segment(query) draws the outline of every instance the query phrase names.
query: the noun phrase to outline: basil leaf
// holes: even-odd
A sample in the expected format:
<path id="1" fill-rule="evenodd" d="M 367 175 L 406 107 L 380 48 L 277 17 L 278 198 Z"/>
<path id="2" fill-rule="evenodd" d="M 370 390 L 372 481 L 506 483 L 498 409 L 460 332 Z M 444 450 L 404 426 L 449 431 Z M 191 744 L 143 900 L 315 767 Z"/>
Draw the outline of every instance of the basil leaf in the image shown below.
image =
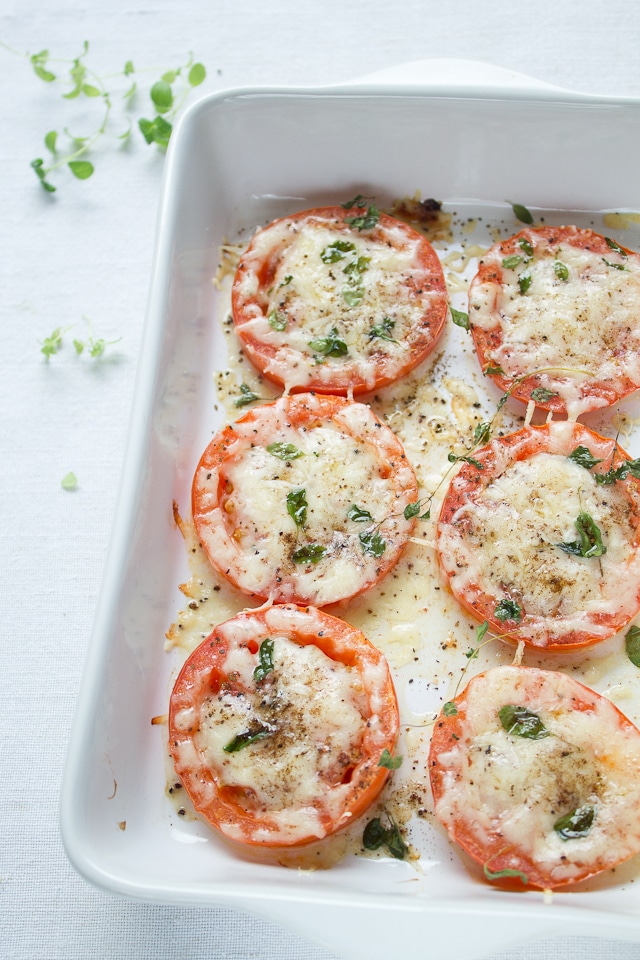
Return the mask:
<path id="1" fill-rule="evenodd" d="M 399 755 L 393 756 L 388 749 L 384 749 L 381 755 L 378 763 L 378 767 L 383 767 L 387 769 L 394 770 L 398 769 L 402 763 L 403 757 Z"/>
<path id="2" fill-rule="evenodd" d="M 496 871 L 491 871 L 485 862 L 483 869 L 485 877 L 489 880 L 495 880 L 505 878 L 519 878 L 523 884 L 528 885 L 528 878 L 526 874 L 518 870 L 507 868 Z"/>
<path id="3" fill-rule="evenodd" d="M 594 457 L 589 448 L 583 445 L 579 445 L 568 455 L 568 459 L 588 470 L 592 469 L 596 465 L 602 462 L 602 460 Z"/>
<path id="4" fill-rule="evenodd" d="M 294 551 L 292 555 L 292 559 L 294 563 L 316 563 L 320 561 L 326 552 L 326 547 L 319 544 L 312 543 L 299 548 Z"/>
<path id="5" fill-rule="evenodd" d="M 523 262 L 523 257 L 519 255 L 512 255 L 502 260 L 502 266 L 507 269 L 513 269 L 521 263 Z"/>
<path id="6" fill-rule="evenodd" d="M 289 492 L 286 497 L 287 511 L 298 527 L 303 527 L 306 522 L 308 504 L 306 498 L 306 492 L 304 488 L 298 490 Z"/>
<path id="7" fill-rule="evenodd" d="M 550 736 L 550 732 L 546 728 L 537 714 L 521 706 L 508 704 L 498 709 L 498 716 L 504 730 L 509 734 L 528 739 L 537 740 Z"/>
<path id="8" fill-rule="evenodd" d="M 274 669 L 273 654 L 274 640 L 270 638 L 266 638 L 260 645 L 259 652 L 259 665 L 254 669 L 253 677 L 256 682 L 262 681 Z"/>
<path id="9" fill-rule="evenodd" d="M 348 351 L 346 343 L 338 337 L 338 333 L 337 328 L 333 328 L 328 336 L 310 341 L 308 345 L 313 351 L 324 356 L 337 357 L 347 355 Z"/>
<path id="10" fill-rule="evenodd" d="M 288 320 L 287 316 L 284 312 L 274 309 L 268 315 L 267 319 L 270 327 L 275 330 L 280 332 L 285 330 L 287 326 Z"/>
<path id="11" fill-rule="evenodd" d="M 528 224 L 533 224 L 533 217 L 529 210 L 524 205 L 507 201 L 510 203 L 515 217 L 521 222 Z"/>
<path id="12" fill-rule="evenodd" d="M 359 539 L 364 553 L 372 555 L 377 558 L 381 557 L 386 548 L 386 542 L 377 531 L 364 531 L 359 534 Z"/>
<path id="13" fill-rule="evenodd" d="M 581 511 L 575 521 L 575 525 L 580 537 L 579 541 L 558 543 L 557 546 L 566 553 L 586 558 L 600 557 L 606 553 L 606 547 L 602 542 L 601 533 L 596 523 L 588 513 Z"/>
<path id="14" fill-rule="evenodd" d="M 534 249 L 531 243 L 525 238 L 520 238 L 518 242 L 521 249 L 531 258 L 534 254 Z"/>
<path id="15" fill-rule="evenodd" d="M 558 396 L 557 392 L 555 392 L 543 387 L 538 387 L 531 391 L 531 398 L 537 402 L 544 403 L 554 397 Z"/>
<path id="16" fill-rule="evenodd" d="M 564 840 L 581 838 L 586 836 L 589 832 L 593 824 L 596 812 L 593 806 L 584 805 L 567 814 L 556 821 L 554 828 L 555 832 Z"/>
<path id="17" fill-rule="evenodd" d="M 520 293 L 524 295 L 527 292 L 531 285 L 532 279 L 531 274 L 527 273 L 520 275 L 518 282 Z"/>
<path id="18" fill-rule="evenodd" d="M 337 240 L 324 248 L 320 254 L 321 258 L 324 263 L 333 263 L 343 259 L 345 254 L 356 251 L 356 245 L 349 241 Z"/>
<path id="19" fill-rule="evenodd" d="M 284 461 L 288 461 L 296 459 L 305 455 L 303 451 L 299 449 L 294 445 L 290 443 L 278 442 L 274 442 L 266 447 L 267 452 L 279 459 Z"/>
<path id="20" fill-rule="evenodd" d="M 448 701 L 443 706 L 443 714 L 448 717 L 451 716 L 457 716 L 458 712 L 456 704 L 452 701 Z"/>
<path id="21" fill-rule="evenodd" d="M 374 520 L 371 514 L 368 510 L 359 507 L 354 503 L 349 509 L 347 513 L 347 518 L 356 522 L 370 522 Z"/>
<path id="22" fill-rule="evenodd" d="M 593 474 L 597 484 L 602 485 L 611 485 L 619 480 L 625 479 L 629 471 L 629 464 L 626 460 L 616 468 L 611 467 L 606 473 L 599 473 Z"/>
<path id="23" fill-rule="evenodd" d="M 234 406 L 238 408 L 242 407 L 254 401 L 260 399 L 246 384 L 242 383 L 240 386 L 240 396 L 234 402 Z"/>
<path id="24" fill-rule="evenodd" d="M 628 254 L 616 241 L 609 237 L 605 237 L 605 240 L 609 248 L 620 254 L 623 258 L 627 258 Z"/>
<path id="25" fill-rule="evenodd" d="M 556 260 L 554 263 L 554 271 L 558 279 L 562 281 L 567 281 L 569 278 L 569 272 L 568 268 L 565 264 L 560 261 Z"/>
<path id="26" fill-rule="evenodd" d="M 470 326 L 469 315 L 462 311 L 457 310 L 450 306 L 450 310 L 453 323 L 468 331 L 470 330 Z"/>
<path id="27" fill-rule="evenodd" d="M 495 617 L 502 621 L 511 621 L 520 622 L 522 617 L 522 612 L 520 607 L 517 602 L 507 598 L 504 598 L 497 603 L 494 613 Z"/>
<path id="28" fill-rule="evenodd" d="M 635 666 L 640 668 L 640 627 L 632 625 L 625 635 L 625 647 L 628 658 Z"/>
<path id="29" fill-rule="evenodd" d="M 255 728 L 243 732 L 237 735 L 227 744 L 223 748 L 224 752 L 229 753 L 234 753 L 259 740 L 264 739 L 272 734 L 272 731 L 266 727 L 261 726 L 257 729 Z"/>
<path id="30" fill-rule="evenodd" d="M 360 276 L 368 270 L 371 258 L 363 255 L 345 265 L 342 272 L 352 279 L 352 275 Z"/>

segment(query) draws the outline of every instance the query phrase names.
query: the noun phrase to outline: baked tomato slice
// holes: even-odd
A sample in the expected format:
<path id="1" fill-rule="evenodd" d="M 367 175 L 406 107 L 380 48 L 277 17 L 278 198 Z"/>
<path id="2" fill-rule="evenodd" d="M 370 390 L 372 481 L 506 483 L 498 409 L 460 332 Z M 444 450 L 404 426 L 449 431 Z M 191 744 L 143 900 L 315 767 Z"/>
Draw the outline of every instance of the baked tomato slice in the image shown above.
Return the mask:
<path id="1" fill-rule="evenodd" d="M 370 206 L 345 208 L 338 206 L 307 210 L 275 221 L 257 232 L 240 261 L 231 291 L 234 326 L 251 361 L 267 378 L 291 391 L 313 391 L 343 395 L 363 393 L 393 382 L 419 364 L 432 351 L 445 323 L 448 302 L 442 268 L 432 245 L 412 227 Z"/>
<path id="2" fill-rule="evenodd" d="M 501 388 L 525 403 L 533 399 L 538 406 L 573 419 L 585 412 L 612 404 L 640 387 L 640 255 L 595 232 L 573 226 L 525 228 L 520 233 L 493 246 L 482 258 L 469 290 L 469 323 L 481 367 Z"/>
<path id="3" fill-rule="evenodd" d="M 483 867 L 487 879 L 518 882 L 545 889 L 574 883 L 610 868 L 640 852 L 640 731 L 609 701 L 563 673 L 525 667 L 509 666 L 495 668 L 475 677 L 436 722 L 429 755 L 430 775 L 436 814 L 452 839 Z"/>
<path id="4" fill-rule="evenodd" d="M 191 495 L 194 524 L 212 565 L 240 590 L 258 598 L 323 606 L 361 593 L 381 579 L 396 563 L 415 522 L 404 518 L 404 507 L 417 500 L 417 481 L 399 441 L 365 404 L 334 396 L 297 394 L 254 409 L 216 435 L 206 449 L 196 469 Z"/>
<path id="5" fill-rule="evenodd" d="M 631 472 L 638 469 L 615 441 L 598 435 L 577 422 L 559 421 L 539 427 L 530 427 L 493 441 L 476 452 L 453 479 L 443 501 L 437 528 L 437 556 L 454 596 L 478 621 L 487 621 L 494 632 L 546 650 L 560 651 L 586 646 L 607 639 L 628 624 L 640 608 L 640 483 Z"/>
<path id="6" fill-rule="evenodd" d="M 398 708 L 390 673 L 383 655 L 355 628 L 315 608 L 278 605 L 265 609 L 244 612 L 219 626 L 186 660 L 171 693 L 169 717 L 169 748 L 177 773 L 196 810 L 225 837 L 246 844 L 280 847 L 306 844 L 324 838 L 349 825 L 370 806 L 386 782 L 389 770 L 378 764 L 385 750 L 393 753 L 398 731 Z"/>

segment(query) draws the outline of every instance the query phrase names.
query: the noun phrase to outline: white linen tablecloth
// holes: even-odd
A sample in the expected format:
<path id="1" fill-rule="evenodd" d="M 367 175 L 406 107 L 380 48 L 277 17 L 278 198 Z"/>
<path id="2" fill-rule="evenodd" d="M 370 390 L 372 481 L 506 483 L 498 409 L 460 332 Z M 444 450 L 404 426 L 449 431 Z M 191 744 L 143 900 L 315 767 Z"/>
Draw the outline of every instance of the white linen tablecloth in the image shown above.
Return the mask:
<path id="1" fill-rule="evenodd" d="M 58 800 L 60 780 L 112 522 L 149 281 L 163 156 L 143 143 L 136 129 L 126 144 L 106 136 L 94 151 L 95 175 L 84 183 L 63 173 L 55 177 L 58 191 L 48 196 L 39 186 L 29 161 L 46 154 L 43 135 L 66 126 L 81 135 L 87 104 L 61 98 L 59 90 L 35 77 L 26 56 L 48 48 L 53 57 L 74 58 L 90 42 L 90 60 L 102 74 L 118 71 L 129 58 L 153 77 L 184 62 L 191 50 L 209 73 L 198 93 L 254 84 L 323 84 L 356 78 L 401 63 L 433 57 L 459 57 L 491 62 L 558 85 L 587 92 L 640 96 L 640 5 L 619 0 L 541 0 L 527 4 L 506 0 L 348 0 L 180 0 L 3 0 L 0 16 L 0 101 L 2 112 L 0 208 L 2 242 L 0 303 L 2 520 L 0 685 L 2 818 L 0 824 L 0 954 L 10 960 L 141 960 L 249 960 L 329 960 L 325 950 L 268 922 L 231 910 L 166 907 L 123 901 L 86 885 L 67 863 L 58 834 Z M 629 960 L 640 957 L 640 944 L 562 938 L 525 945 L 500 954 L 500 960 Z M 72 339 L 115 341 L 99 359 L 76 354 Z M 56 328 L 64 329 L 62 350 L 46 361 L 39 344 Z M 63 491 L 60 481 L 71 470 L 78 476 L 78 489 Z M 602 176 L 616 176 L 614 156 Z"/>

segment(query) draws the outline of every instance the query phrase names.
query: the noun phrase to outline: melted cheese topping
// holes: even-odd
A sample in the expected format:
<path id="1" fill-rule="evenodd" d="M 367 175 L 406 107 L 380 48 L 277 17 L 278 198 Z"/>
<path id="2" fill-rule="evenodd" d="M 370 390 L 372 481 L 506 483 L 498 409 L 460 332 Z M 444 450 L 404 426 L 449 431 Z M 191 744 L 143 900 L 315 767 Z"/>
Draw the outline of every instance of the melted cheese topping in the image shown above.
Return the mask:
<path id="1" fill-rule="evenodd" d="M 509 378 L 530 372 L 550 368 L 571 373 L 566 380 L 549 379 L 549 386 L 563 398 L 573 418 L 597 404 L 592 397 L 582 400 L 582 384 L 590 375 L 614 384 L 624 377 L 640 384 L 640 259 L 632 257 L 623 258 L 614 251 L 607 257 L 564 243 L 554 254 L 526 259 L 511 269 L 504 267 L 504 257 L 496 247 L 484 259 L 485 264 L 494 264 L 502 271 L 502 282 L 473 283 L 470 295 L 470 320 L 474 326 L 489 331 L 500 325 L 501 341 L 491 352 L 491 363 L 501 368 Z M 555 265 L 558 261 L 569 271 L 567 280 L 558 277 Z M 528 274 L 532 281 L 524 294 L 520 289 L 520 278 Z M 618 266 L 609 266 L 606 259 Z M 547 385 L 544 375 L 540 382 Z"/>
<path id="2" fill-rule="evenodd" d="M 253 422 L 237 424 L 237 449 L 220 471 L 200 467 L 196 479 L 198 486 L 209 493 L 211 509 L 203 514 L 199 531 L 208 553 L 222 570 L 226 563 L 243 589 L 266 597 L 276 591 L 280 601 L 302 596 L 319 607 L 357 592 L 376 578 L 380 565 L 400 550 L 410 528 L 402 513 L 415 491 L 412 469 L 401 461 L 394 462 L 395 473 L 388 477 L 388 464 L 371 433 L 386 431 L 363 404 L 353 404 L 342 417 L 344 426 L 335 419 L 302 430 L 287 424 L 284 414 L 277 422 L 277 441 L 292 445 L 300 455 L 284 461 L 267 450 L 269 441 L 257 442 Z M 315 562 L 296 559 L 299 551 L 312 547 L 325 551 Z M 287 505 L 306 502 L 304 522 L 296 522 Z M 354 505 L 371 515 L 367 520 L 350 519 L 349 512 Z M 221 479 L 228 492 L 220 502 L 217 493 Z M 360 537 L 372 540 L 369 549 Z"/>
<path id="3" fill-rule="evenodd" d="M 281 221 L 258 233 L 243 260 L 249 269 L 244 272 L 237 288 L 248 301 L 240 328 L 241 332 L 275 348 L 275 355 L 264 370 L 283 380 L 288 388 L 306 386 L 311 378 L 330 381 L 334 367 L 348 365 L 371 387 L 375 384 L 376 364 L 383 356 L 399 373 L 411 357 L 413 333 L 418 330 L 430 300 L 443 298 L 441 290 L 430 291 L 432 278 L 418 257 L 423 238 L 410 239 L 401 227 L 385 227 L 385 243 L 354 232 L 343 234 L 314 219 L 310 224 Z M 259 281 L 260 265 L 277 257 L 277 267 L 270 289 L 264 292 Z M 343 342 L 347 351 L 338 357 L 325 354 L 320 342 L 333 334 Z M 341 251 L 334 246 L 336 261 L 325 262 L 335 244 L 348 244 L 350 249 Z"/>
<path id="4" fill-rule="evenodd" d="M 508 465 L 477 494 L 462 504 L 450 522 L 439 529 L 439 545 L 443 562 L 455 592 L 464 596 L 474 584 L 498 601 L 505 598 L 518 599 L 527 615 L 523 631 L 531 643 L 544 645 L 547 637 L 560 638 L 570 630 L 588 630 L 594 636 L 611 634 L 608 622 L 598 623 L 598 615 L 624 614 L 629 619 L 637 612 L 640 559 L 632 507 L 625 492 L 616 485 L 597 486 L 593 474 L 561 454 L 543 453 Z M 574 543 L 580 539 L 575 523 L 580 512 L 589 514 L 599 529 L 606 552 L 602 557 L 585 558 L 565 552 L 558 544 Z"/>
<path id="5" fill-rule="evenodd" d="M 443 772 L 443 793 L 436 806 L 437 816 L 450 828 L 462 823 L 484 849 L 498 835 L 501 846 L 514 848 L 514 865 L 521 853 L 535 863 L 557 884 L 584 873 L 585 863 L 598 870 L 640 851 L 640 825 L 637 814 L 640 797 L 640 738 L 636 729 L 621 725 L 619 714 L 607 700 L 593 693 L 589 710 L 571 709 L 578 684 L 561 674 L 527 670 L 528 677 L 519 676 L 518 668 L 500 667 L 472 680 L 464 696 L 464 736 L 437 759 Z M 505 732 L 497 713 L 505 704 L 518 704 L 537 714 L 551 735 L 536 741 Z M 584 805 L 595 808 L 594 824 L 584 837 L 564 840 L 554 828 L 556 821 Z M 529 677 L 536 674 L 535 690 Z"/>

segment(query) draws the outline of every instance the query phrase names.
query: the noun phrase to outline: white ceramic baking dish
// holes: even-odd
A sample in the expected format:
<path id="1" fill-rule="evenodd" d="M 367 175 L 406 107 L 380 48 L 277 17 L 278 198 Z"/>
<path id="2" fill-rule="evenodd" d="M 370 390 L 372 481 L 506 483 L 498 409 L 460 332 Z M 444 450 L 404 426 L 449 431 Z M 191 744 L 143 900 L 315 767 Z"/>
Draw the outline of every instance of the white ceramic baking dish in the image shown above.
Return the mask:
<path id="1" fill-rule="evenodd" d="M 172 499 L 185 504 L 195 462 L 216 424 L 211 368 L 225 350 L 221 331 L 212 322 L 217 294 L 212 282 L 220 244 L 283 212 L 364 193 L 390 199 L 421 189 L 424 196 L 491 203 L 511 198 L 536 208 L 579 210 L 640 210 L 640 101 L 572 94 L 484 64 L 429 60 L 350 84 L 329 88 L 231 90 L 202 99 L 187 111 L 174 135 L 167 160 L 147 318 L 128 445 L 110 552 L 68 757 L 61 804 L 62 835 L 71 862 L 86 879 L 112 892 L 149 901 L 188 905 L 223 904 L 277 919 L 350 959 L 385 960 L 390 956 L 478 958 L 528 938 L 576 934 L 640 940 L 640 884 L 614 882 L 545 899 L 540 893 L 506 893 L 474 879 L 437 834 L 423 875 L 396 861 L 351 858 L 327 871 L 299 872 L 240 859 L 198 827 L 183 828 L 166 798 L 162 737 L 149 719 L 165 712 L 174 662 L 163 650 L 163 636 L 180 603 L 176 587 L 184 573 L 184 550 L 171 518 Z"/>

